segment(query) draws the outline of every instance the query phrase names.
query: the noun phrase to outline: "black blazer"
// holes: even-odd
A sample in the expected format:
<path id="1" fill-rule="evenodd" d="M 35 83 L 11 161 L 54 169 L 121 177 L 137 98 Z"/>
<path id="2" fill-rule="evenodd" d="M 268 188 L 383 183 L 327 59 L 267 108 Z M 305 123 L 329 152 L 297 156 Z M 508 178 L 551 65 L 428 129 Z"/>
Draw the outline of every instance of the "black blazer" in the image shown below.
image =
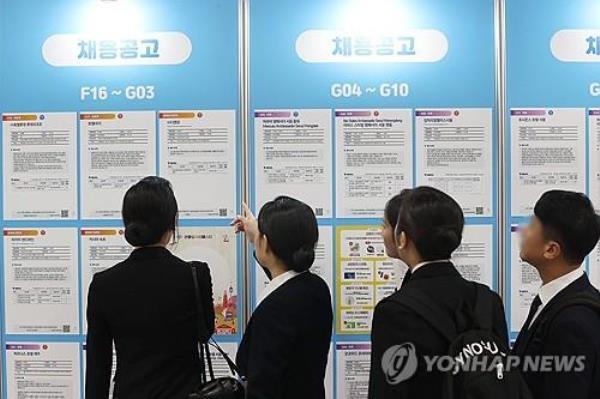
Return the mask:
<path id="1" fill-rule="evenodd" d="M 304 272 L 286 282 L 264 299 L 253 313 L 245 332 L 237 354 L 237 364 L 248 382 L 247 389 L 247 399 L 325 399 L 324 381 L 332 330 L 333 317 L 330 292 L 325 282 L 319 277 L 309 272 Z"/>
<path id="2" fill-rule="evenodd" d="M 450 344 L 418 314 L 402 304 L 403 289 L 408 286 L 413 286 L 428 294 L 435 303 L 437 308 L 445 310 L 452 316 L 460 311 L 472 308 L 475 304 L 476 288 L 461 276 L 451 262 L 441 262 L 426 265 L 416 270 L 412 276 L 406 280 L 401 289 L 379 302 L 375 309 L 372 328 L 372 351 L 369 390 L 369 399 L 437 399 L 442 398 L 443 373 L 436 371 L 428 372 L 422 356 L 447 355 Z M 418 363 L 416 373 L 409 379 L 396 385 L 391 385 L 387 383 L 381 364 L 383 355 L 387 349 L 394 345 L 398 345 L 411 342 L 415 346 Z M 494 302 L 493 325 L 495 334 L 508 345 L 507 328 L 502 302 L 498 295 L 495 295 Z"/>
<path id="3" fill-rule="evenodd" d="M 600 318 L 594 310 L 582 305 L 576 305 L 566 308 L 556 315 L 553 322 L 548 326 L 544 337 L 536 337 L 536 333 L 545 315 L 559 302 L 575 294 L 583 292 L 589 292 L 600 297 L 600 293 L 590 283 L 586 274 L 566 287 L 546 304 L 529 329 L 521 332 L 513 349 L 513 354 L 521 357 L 523 362 L 524 356 L 557 355 L 585 356 L 583 372 L 532 372 L 524 369 L 523 376 L 535 399 L 595 399 L 600 398 Z"/>
<path id="4" fill-rule="evenodd" d="M 95 274 L 89 289 L 87 316 L 88 324 L 87 344 L 86 399 L 108 399 L 113 341 L 116 348 L 117 363 L 114 392 L 114 399 L 183 399 L 199 383 L 200 365 L 197 347 L 197 312 L 192 275 L 189 264 L 173 255 L 164 247 L 148 247 L 134 250 L 128 259 L 105 271 Z M 205 318 L 214 322 L 214 313 L 210 273 L 206 265 L 198 277 L 205 307 Z"/>

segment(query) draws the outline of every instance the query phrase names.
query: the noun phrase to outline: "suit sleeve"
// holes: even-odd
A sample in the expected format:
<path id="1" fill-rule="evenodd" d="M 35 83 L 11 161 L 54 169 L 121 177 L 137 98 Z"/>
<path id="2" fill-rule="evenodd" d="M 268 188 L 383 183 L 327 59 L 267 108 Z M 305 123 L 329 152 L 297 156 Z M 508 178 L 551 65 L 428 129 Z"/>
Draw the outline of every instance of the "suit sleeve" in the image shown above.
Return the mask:
<path id="1" fill-rule="evenodd" d="M 588 398 L 592 389 L 595 364 L 597 364 L 597 336 L 600 329 L 600 322 L 596 313 L 590 309 L 583 307 L 573 307 L 560 314 L 552 324 L 547 334 L 543 351 L 544 355 L 557 356 L 565 356 L 564 365 L 573 359 L 575 368 L 571 371 L 564 371 L 546 372 L 542 373 L 543 383 L 541 384 L 543 391 L 540 396 L 546 399 L 579 398 Z M 557 367 L 556 360 L 553 360 L 553 366 Z"/>
<path id="2" fill-rule="evenodd" d="M 98 283 L 97 277 L 94 277 L 89 289 L 87 315 L 88 330 L 87 335 L 86 366 L 86 374 L 85 395 L 86 399 L 108 399 L 113 355 L 112 338 L 107 322 L 99 306 L 100 302 L 99 298 Z"/>
<path id="3" fill-rule="evenodd" d="M 199 273 L 199 286 L 201 292 L 205 315 L 209 336 L 213 335 L 215 331 L 215 316 L 212 281 L 210 270 L 207 264 L 203 263 L 198 267 Z"/>
<path id="4" fill-rule="evenodd" d="M 281 304 L 270 303 L 268 308 L 264 309 L 259 318 L 255 318 L 252 323 L 252 344 L 248 347 L 247 358 L 247 394 L 246 399 L 279 399 L 283 397 L 285 383 L 284 374 L 291 359 L 291 350 L 296 340 L 297 328 L 298 324 L 286 319 L 286 311 Z"/>
<path id="5" fill-rule="evenodd" d="M 371 351 L 371 362 L 368 399 L 410 399 L 414 397 L 415 391 L 410 378 L 400 383 L 388 383 L 382 362 L 383 354 L 392 346 L 411 342 L 415 346 L 417 356 L 419 360 L 419 367 L 423 367 L 420 357 L 430 352 L 432 348 L 428 348 L 427 342 L 431 337 L 427 331 L 431 331 L 422 318 L 398 303 L 384 300 L 377 305 L 374 314 L 371 337 L 372 342 Z"/>

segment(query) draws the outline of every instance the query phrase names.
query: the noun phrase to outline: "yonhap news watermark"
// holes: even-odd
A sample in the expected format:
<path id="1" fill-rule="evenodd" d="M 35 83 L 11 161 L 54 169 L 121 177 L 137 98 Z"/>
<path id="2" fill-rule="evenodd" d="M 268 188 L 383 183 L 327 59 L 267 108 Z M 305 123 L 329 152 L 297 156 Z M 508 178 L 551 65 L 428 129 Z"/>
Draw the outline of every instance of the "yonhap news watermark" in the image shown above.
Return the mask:
<path id="1" fill-rule="evenodd" d="M 522 372 L 558 373 L 581 372 L 585 371 L 586 356 L 582 355 L 554 355 L 522 356 L 510 355 L 500 350 L 495 342 L 480 341 L 465 345 L 457 355 L 453 356 L 425 355 L 419 356 L 414 344 L 409 342 L 392 346 L 385 351 L 382 357 L 381 366 L 387 382 L 391 385 L 396 385 L 408 380 L 416 373 L 421 360 L 425 366 L 425 372 L 437 372 L 457 374 L 461 372 L 494 372 L 498 379 L 503 379 L 504 373 L 516 369 Z"/>

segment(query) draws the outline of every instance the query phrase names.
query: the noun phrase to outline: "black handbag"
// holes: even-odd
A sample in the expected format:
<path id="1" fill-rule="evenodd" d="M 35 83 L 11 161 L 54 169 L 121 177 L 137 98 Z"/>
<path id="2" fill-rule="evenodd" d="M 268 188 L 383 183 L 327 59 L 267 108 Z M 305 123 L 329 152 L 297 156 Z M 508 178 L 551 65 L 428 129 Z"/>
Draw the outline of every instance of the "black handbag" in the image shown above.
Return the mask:
<path id="1" fill-rule="evenodd" d="M 219 346 L 215 340 L 211 338 L 206 342 L 202 340 L 202 332 L 208 328 L 204 316 L 204 309 L 198 281 L 198 272 L 195 265 L 191 264 L 196 300 L 198 311 L 198 331 L 199 335 L 198 344 L 199 352 L 201 363 L 201 383 L 193 392 L 189 394 L 188 399 L 245 399 L 245 387 L 238 368 L 223 349 Z M 215 378 L 210 351 L 210 346 L 213 346 L 221 355 L 228 365 L 233 377 L 223 377 Z"/>

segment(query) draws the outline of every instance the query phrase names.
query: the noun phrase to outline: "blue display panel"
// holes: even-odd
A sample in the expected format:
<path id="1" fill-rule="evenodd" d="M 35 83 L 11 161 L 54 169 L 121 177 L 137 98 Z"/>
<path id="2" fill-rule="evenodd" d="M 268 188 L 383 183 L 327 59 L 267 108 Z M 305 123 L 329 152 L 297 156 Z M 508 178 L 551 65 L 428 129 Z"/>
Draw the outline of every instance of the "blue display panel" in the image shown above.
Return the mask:
<path id="1" fill-rule="evenodd" d="M 599 157 L 600 140 L 598 118 L 600 102 L 598 67 L 600 60 L 599 31 L 597 16 L 600 11 L 600 3 L 588 0 L 539 2 L 532 0 L 506 0 L 506 7 L 507 99 L 506 116 L 506 175 L 507 225 L 511 227 L 505 233 L 506 243 L 506 303 L 511 335 L 514 339 L 526 318 L 531 303 L 541 283 L 536 269 L 519 258 L 519 227 L 528 221 L 536 201 L 543 192 L 556 188 L 589 193 L 596 206 L 600 202 Z M 599 283 L 600 253 L 597 248 L 584 264 L 594 285 Z"/>
<path id="2" fill-rule="evenodd" d="M 250 2 L 250 83 L 249 132 L 251 205 L 255 210 L 278 194 L 287 194 L 308 202 L 319 219 L 321 237 L 315 268 L 331 286 L 336 313 L 332 363 L 328 373 L 328 396 L 340 398 L 366 394 L 367 370 L 356 365 L 368 363 L 370 322 L 375 302 L 394 291 L 403 274 L 403 266 L 386 258 L 379 232 L 385 201 L 404 188 L 424 184 L 436 186 L 456 197 L 467 217 L 464 245 L 456 252 L 455 261 L 463 275 L 497 287 L 497 147 L 498 143 L 495 74 L 495 10 L 493 1 L 336 1 L 308 0 L 304 2 L 255 0 Z M 260 300 L 266 278 L 253 266 L 253 304 Z"/>
<path id="3" fill-rule="evenodd" d="M 120 217 L 120 202 L 127 187 L 144 175 L 161 175 L 172 181 L 180 207 L 179 241 L 171 250 L 184 259 L 206 260 L 211 266 L 215 292 L 218 338 L 230 352 L 235 352 L 243 322 L 241 264 L 242 244 L 228 224 L 238 211 L 241 198 L 241 150 L 239 88 L 239 2 L 232 0 L 204 1 L 90 1 L 60 0 L 49 2 L 0 0 L 0 112 L 2 116 L 2 218 L 0 223 L 3 233 L 1 278 L 2 397 L 12 397 L 29 394 L 27 384 L 16 385 L 16 380 L 35 383 L 37 377 L 27 371 L 38 362 L 56 362 L 59 372 L 47 388 L 62 398 L 80 398 L 83 387 L 86 294 L 92 274 L 111 266 L 127 256 L 131 249 L 125 242 Z"/>

